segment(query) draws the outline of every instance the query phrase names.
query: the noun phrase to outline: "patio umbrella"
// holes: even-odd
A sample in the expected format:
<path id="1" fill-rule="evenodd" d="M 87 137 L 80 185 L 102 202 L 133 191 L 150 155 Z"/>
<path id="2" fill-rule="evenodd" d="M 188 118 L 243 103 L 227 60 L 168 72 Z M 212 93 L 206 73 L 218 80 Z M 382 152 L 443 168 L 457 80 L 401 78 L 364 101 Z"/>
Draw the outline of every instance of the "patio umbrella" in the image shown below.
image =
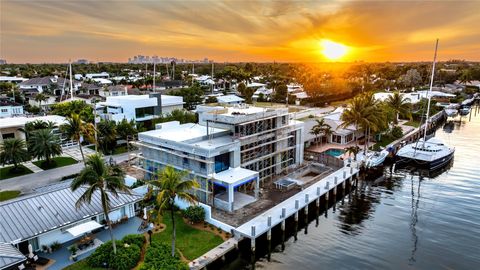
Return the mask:
<path id="1" fill-rule="evenodd" d="M 28 247 L 29 254 L 28 255 L 29 258 L 33 258 L 34 256 L 33 252 L 33 248 L 31 244 L 29 244 Z"/>
<path id="2" fill-rule="evenodd" d="M 147 211 L 146 207 L 144 207 L 143 212 L 144 212 L 143 219 L 146 220 L 147 220 L 148 216 L 147 215 Z"/>

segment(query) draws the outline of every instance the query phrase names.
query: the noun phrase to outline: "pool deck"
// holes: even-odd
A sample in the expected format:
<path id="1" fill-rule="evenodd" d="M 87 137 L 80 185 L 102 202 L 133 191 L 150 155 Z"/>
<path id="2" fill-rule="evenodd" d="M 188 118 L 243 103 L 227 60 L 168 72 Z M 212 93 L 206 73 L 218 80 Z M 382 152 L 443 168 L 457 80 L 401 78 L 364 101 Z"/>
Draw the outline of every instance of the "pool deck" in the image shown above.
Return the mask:
<path id="1" fill-rule="evenodd" d="M 273 227 L 290 217 L 310 203 L 338 186 L 343 184 L 346 180 L 358 175 L 359 171 L 359 164 L 353 161 L 350 166 L 346 166 L 336 171 L 325 177 L 316 183 L 308 187 L 291 197 L 240 226 L 235 229 L 236 236 L 241 236 L 253 239 L 268 231 Z"/>

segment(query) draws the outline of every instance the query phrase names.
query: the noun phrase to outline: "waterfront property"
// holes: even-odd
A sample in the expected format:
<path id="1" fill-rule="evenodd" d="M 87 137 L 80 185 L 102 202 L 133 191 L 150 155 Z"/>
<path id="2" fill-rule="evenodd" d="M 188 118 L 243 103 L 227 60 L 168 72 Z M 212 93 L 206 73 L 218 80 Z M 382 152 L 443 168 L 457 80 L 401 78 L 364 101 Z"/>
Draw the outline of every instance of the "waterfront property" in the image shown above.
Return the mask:
<path id="1" fill-rule="evenodd" d="M 122 121 L 124 119 L 140 122 L 149 121 L 163 114 L 169 114 L 174 110 L 183 109 L 183 98 L 181 97 L 165 95 L 160 95 L 160 92 L 147 95 L 135 95 L 113 96 L 107 96 L 105 102 L 99 102 L 97 105 L 97 112 L 101 118 L 118 122 Z"/>
<path id="2" fill-rule="evenodd" d="M 86 189 L 82 187 L 72 193 L 68 183 L 62 182 L 56 185 L 52 185 L 42 191 L 31 195 L 0 203 L 0 243 L 12 243 L 22 254 L 27 254 L 29 245 L 37 252 L 53 245 L 70 242 L 92 231 L 102 231 L 105 221 L 99 193 L 94 194 L 91 202 L 76 209 L 75 204 Z M 143 195 L 119 193 L 117 197 L 110 194 L 110 208 L 109 217 L 113 223 L 123 222 L 135 216 L 137 209 L 136 203 L 142 200 Z M 4 255 L 0 253 L 0 257 Z"/>
<path id="3" fill-rule="evenodd" d="M 140 168 L 152 176 L 168 164 L 180 170 L 187 170 L 200 182 L 200 188 L 194 191 L 199 201 L 227 211 L 234 211 L 254 201 L 258 197 L 259 187 L 261 182 L 303 162 L 303 123 L 290 120 L 287 109 L 269 109 L 243 106 L 227 107 L 217 107 L 199 106 L 197 110 L 199 114 L 199 124 L 180 124 L 176 122 L 158 124 L 156 130 L 139 133 L 139 140 L 137 144 L 142 154 L 138 156 L 141 161 Z"/>
<path id="4" fill-rule="evenodd" d="M 352 125 L 346 127 L 342 127 L 343 121 L 341 120 L 341 116 L 345 108 L 337 108 L 332 112 L 322 116 L 326 125 L 330 126 L 332 133 L 325 136 L 320 133 L 320 140 L 325 143 L 330 143 L 340 147 L 344 147 L 350 143 L 354 142 L 355 138 L 360 138 L 364 136 L 362 132 L 358 130 Z M 311 128 L 317 124 L 315 118 L 305 120 L 305 125 L 304 134 L 307 145 L 310 145 L 316 141 L 317 137 L 309 132 L 313 129 Z"/>
<path id="5" fill-rule="evenodd" d="M 0 99 L 0 118 L 16 116 L 21 115 L 23 115 L 24 111 L 23 110 L 23 105 L 6 99 Z"/>

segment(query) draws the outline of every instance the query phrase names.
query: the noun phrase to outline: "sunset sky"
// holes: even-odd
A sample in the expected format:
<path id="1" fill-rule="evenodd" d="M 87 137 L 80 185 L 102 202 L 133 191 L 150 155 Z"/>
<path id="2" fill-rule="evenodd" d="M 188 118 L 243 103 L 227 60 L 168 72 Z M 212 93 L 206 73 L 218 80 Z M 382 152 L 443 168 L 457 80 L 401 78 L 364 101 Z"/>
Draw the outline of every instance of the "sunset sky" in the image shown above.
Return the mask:
<path id="1" fill-rule="evenodd" d="M 321 40 L 328 40 L 348 46 L 348 53 L 339 61 L 416 61 L 432 59 L 435 37 L 440 38 L 439 58 L 443 60 L 454 59 L 480 60 L 480 1 L 277 1 L 232 0 L 222 1 L 192 0 L 188 1 L 134 0 L 1 0 L 0 58 L 15 63 L 63 62 L 83 58 L 93 61 L 108 61 L 125 62 L 136 54 L 166 56 L 191 59 L 209 58 L 219 62 L 256 61 L 329 61 L 321 52 Z"/>

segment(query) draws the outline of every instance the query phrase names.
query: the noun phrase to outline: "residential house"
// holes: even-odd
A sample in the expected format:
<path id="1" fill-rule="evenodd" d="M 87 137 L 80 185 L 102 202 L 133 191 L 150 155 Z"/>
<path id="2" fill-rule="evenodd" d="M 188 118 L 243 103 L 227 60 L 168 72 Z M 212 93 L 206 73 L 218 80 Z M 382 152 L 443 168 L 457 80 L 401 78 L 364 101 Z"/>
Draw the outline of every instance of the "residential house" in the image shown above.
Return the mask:
<path id="1" fill-rule="evenodd" d="M 0 143 L 5 139 L 10 138 L 25 139 L 25 132 L 23 131 L 26 123 L 31 122 L 38 120 L 46 121 L 50 121 L 54 123 L 58 126 L 65 123 L 66 121 L 64 117 L 55 115 L 49 115 L 45 116 L 29 117 L 23 116 L 3 118 L 0 118 Z"/>
<path id="2" fill-rule="evenodd" d="M 69 182 L 62 182 L 56 187 L 50 187 L 43 192 L 39 192 L 0 203 L 0 243 L 11 243 L 23 254 L 28 253 L 28 244 L 32 245 L 34 251 L 39 251 L 44 246 L 49 246 L 55 242 L 62 244 L 72 240 L 92 231 L 103 230 L 105 222 L 99 191 L 94 193 L 90 204 L 85 204 L 77 208 L 76 203 L 87 187 L 81 187 L 75 191 L 70 190 Z M 120 220 L 134 217 L 138 209 L 137 203 L 144 197 L 135 193 L 129 194 L 120 192 L 115 196 L 109 193 L 110 201 L 109 219 L 115 223 Z M 0 258 L 5 255 L 0 248 Z"/>
<path id="3" fill-rule="evenodd" d="M 23 109 L 23 105 L 6 99 L 0 99 L 0 118 L 10 117 L 15 116 L 23 115 L 24 113 Z"/>

